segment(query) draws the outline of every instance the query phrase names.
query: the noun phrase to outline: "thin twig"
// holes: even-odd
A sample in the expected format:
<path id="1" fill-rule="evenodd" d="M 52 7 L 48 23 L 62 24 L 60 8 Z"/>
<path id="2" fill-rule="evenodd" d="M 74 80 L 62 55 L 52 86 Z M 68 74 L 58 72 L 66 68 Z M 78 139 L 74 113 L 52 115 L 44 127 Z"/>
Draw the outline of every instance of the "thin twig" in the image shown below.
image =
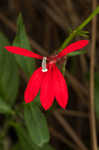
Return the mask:
<path id="1" fill-rule="evenodd" d="M 70 81 L 70 84 L 76 93 L 79 99 L 82 100 L 83 104 L 88 107 L 88 101 L 86 101 L 87 96 L 88 98 L 88 93 L 87 92 L 88 90 L 83 86 L 82 85 L 77 79 L 66 70 L 65 73 L 65 75 L 68 80 L 69 83 Z"/>
<path id="2" fill-rule="evenodd" d="M 87 89 L 85 88 L 87 87 L 85 87 L 72 75 L 67 71 L 66 70 L 65 74 L 68 79 L 68 81 L 77 87 L 78 91 L 80 91 L 83 95 L 87 97 L 88 95 L 89 94 Z"/>
<path id="3" fill-rule="evenodd" d="M 68 24 L 67 21 L 66 17 L 62 11 L 59 5 L 56 4 L 55 1 L 51 1 L 47 0 L 48 4 L 52 7 L 55 12 L 56 10 L 57 15 L 59 15 L 64 21 L 65 19 L 68 26 L 69 26 L 69 22 Z"/>
<path id="4" fill-rule="evenodd" d="M 69 147 L 73 149 L 77 149 L 78 147 L 70 141 L 57 131 L 51 127 L 49 129 L 52 135 L 53 136 L 57 138 L 65 144 L 69 146 Z"/>
<path id="5" fill-rule="evenodd" d="M 0 20 L 5 24 L 14 32 L 18 31 L 17 30 L 16 25 L 5 16 L 4 15 L 0 13 Z M 48 54 L 40 45 L 30 38 L 29 37 L 30 41 L 30 42 L 33 48 L 37 49 L 37 51 L 41 53 L 43 55 L 48 55 Z"/>
<path id="6" fill-rule="evenodd" d="M 89 114 L 88 116 L 88 113 L 79 111 L 69 110 L 64 110 L 64 111 L 60 109 L 57 110 L 61 113 L 61 114 L 73 117 L 79 117 L 84 118 L 88 118 Z"/>
<path id="7" fill-rule="evenodd" d="M 58 111 L 54 111 L 53 114 L 56 119 L 57 119 L 64 129 L 66 133 L 68 133 L 75 142 L 77 145 L 77 147 L 78 145 L 80 149 L 83 150 L 87 150 L 87 148 L 86 147 L 80 139 L 72 128 L 68 123 Z"/>
<path id="8" fill-rule="evenodd" d="M 73 28 L 77 26 L 75 25 L 78 25 L 80 21 L 80 20 L 77 13 L 76 12 L 76 11 L 73 5 L 73 1 L 69 0 L 65 0 L 65 1 L 66 8 L 64 8 L 65 11 L 67 7 L 67 10 L 70 18 L 73 25 Z"/>
<path id="9" fill-rule="evenodd" d="M 88 70 L 87 63 L 85 56 L 86 55 L 80 55 L 81 68 L 83 76 L 85 76 L 85 74 L 86 74 Z M 85 79 L 84 77 L 83 81 Z"/>
<path id="10" fill-rule="evenodd" d="M 52 35 L 51 29 L 52 31 L 53 24 L 49 19 L 49 18 L 46 14 L 45 16 L 45 21 L 44 26 L 45 26 L 44 30 L 45 28 L 44 32 L 45 30 L 44 35 L 44 45 L 43 43 L 44 47 L 45 48 L 46 48 L 48 52 L 50 48 L 51 37 Z"/>
<path id="11" fill-rule="evenodd" d="M 96 15 L 92 21 L 92 43 L 91 47 L 90 60 L 91 61 L 90 64 L 90 117 L 89 115 L 90 119 L 90 123 L 91 137 L 92 148 L 93 150 L 97 150 L 97 143 L 96 128 L 95 117 L 94 102 L 94 73 L 95 59 L 94 61 L 95 57 L 95 53 L 96 37 Z M 96 2 L 97 4 L 96 0 L 92 0 L 92 9 L 95 10 L 96 8 Z"/>
<path id="12" fill-rule="evenodd" d="M 63 30 L 66 34 L 66 29 L 68 29 L 68 25 L 65 20 L 62 19 L 56 12 L 51 9 L 53 8 L 51 8 L 45 4 L 44 3 L 42 7 L 45 9 L 46 12 L 51 18 L 55 23 L 56 21 L 56 24 L 60 27 L 62 28 L 60 29 L 64 29 Z"/>

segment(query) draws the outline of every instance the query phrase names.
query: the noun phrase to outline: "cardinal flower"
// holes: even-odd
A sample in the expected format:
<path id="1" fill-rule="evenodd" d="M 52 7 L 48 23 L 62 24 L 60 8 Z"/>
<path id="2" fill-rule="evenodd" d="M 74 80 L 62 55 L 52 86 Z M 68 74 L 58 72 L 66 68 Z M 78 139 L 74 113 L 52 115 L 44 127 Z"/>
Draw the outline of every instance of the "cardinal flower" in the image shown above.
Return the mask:
<path id="1" fill-rule="evenodd" d="M 63 108 L 66 108 L 66 106 L 68 102 L 68 90 L 67 85 L 64 78 L 62 74 L 57 67 L 56 64 L 57 61 L 61 60 L 61 58 L 69 53 L 70 53 L 84 47 L 88 44 L 88 40 L 81 40 L 71 44 L 64 49 L 56 55 L 55 56 L 45 57 L 39 55 L 33 52 L 23 48 L 12 46 L 6 46 L 5 49 L 12 53 L 25 56 L 27 57 L 31 57 L 42 60 L 42 66 L 35 71 L 34 72 L 31 77 L 29 81 L 26 89 L 24 95 L 24 99 L 26 103 L 29 103 L 34 100 L 40 89 L 40 100 L 41 104 L 45 110 L 49 109 L 51 105 L 52 105 L 55 98 L 56 98 L 57 103 Z"/>

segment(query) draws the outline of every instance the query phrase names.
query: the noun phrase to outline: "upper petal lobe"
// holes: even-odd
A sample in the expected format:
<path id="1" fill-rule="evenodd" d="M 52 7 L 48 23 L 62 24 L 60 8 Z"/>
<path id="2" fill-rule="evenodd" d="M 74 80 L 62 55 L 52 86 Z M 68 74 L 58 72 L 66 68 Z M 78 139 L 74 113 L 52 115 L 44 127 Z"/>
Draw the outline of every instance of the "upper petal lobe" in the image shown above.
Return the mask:
<path id="1" fill-rule="evenodd" d="M 75 42 L 71 44 L 64 49 L 59 53 L 57 57 L 62 57 L 66 55 L 67 54 L 80 49 L 84 47 L 88 44 L 88 40 L 81 40 L 76 42 Z"/>
<path id="2" fill-rule="evenodd" d="M 30 57 L 37 58 L 38 59 L 42 59 L 43 57 L 33 52 L 26 49 L 14 46 L 6 46 L 5 49 L 12 53 L 25 56 Z"/>

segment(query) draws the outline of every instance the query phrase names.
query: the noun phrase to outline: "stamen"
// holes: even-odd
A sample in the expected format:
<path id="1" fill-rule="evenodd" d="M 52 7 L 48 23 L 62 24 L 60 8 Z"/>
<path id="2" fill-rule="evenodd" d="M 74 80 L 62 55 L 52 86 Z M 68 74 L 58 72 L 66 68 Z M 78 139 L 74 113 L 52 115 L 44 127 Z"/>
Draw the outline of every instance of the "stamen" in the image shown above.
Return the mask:
<path id="1" fill-rule="evenodd" d="M 47 72 L 48 70 L 46 67 L 46 61 L 47 57 L 43 57 L 42 64 L 42 72 Z"/>

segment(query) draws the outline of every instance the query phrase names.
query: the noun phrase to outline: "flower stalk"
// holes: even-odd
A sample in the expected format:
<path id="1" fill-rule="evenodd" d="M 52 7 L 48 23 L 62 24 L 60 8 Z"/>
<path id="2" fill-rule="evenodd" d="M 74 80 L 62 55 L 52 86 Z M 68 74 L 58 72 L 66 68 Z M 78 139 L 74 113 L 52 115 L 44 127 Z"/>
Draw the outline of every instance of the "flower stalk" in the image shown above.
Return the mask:
<path id="1" fill-rule="evenodd" d="M 68 38 L 66 38 L 66 39 L 63 43 L 58 51 L 60 52 L 62 48 L 63 50 L 71 41 L 77 34 L 78 36 L 78 34 L 82 29 L 83 31 L 83 29 L 94 17 L 95 16 L 98 14 L 99 14 L 99 5 L 90 15 L 86 20 L 85 18 L 85 21 L 80 25 L 70 34 Z M 65 71 L 66 61 L 64 61 L 62 68 L 62 72 L 64 75 Z M 67 56 L 68 56 L 68 55 L 67 54 Z"/>

